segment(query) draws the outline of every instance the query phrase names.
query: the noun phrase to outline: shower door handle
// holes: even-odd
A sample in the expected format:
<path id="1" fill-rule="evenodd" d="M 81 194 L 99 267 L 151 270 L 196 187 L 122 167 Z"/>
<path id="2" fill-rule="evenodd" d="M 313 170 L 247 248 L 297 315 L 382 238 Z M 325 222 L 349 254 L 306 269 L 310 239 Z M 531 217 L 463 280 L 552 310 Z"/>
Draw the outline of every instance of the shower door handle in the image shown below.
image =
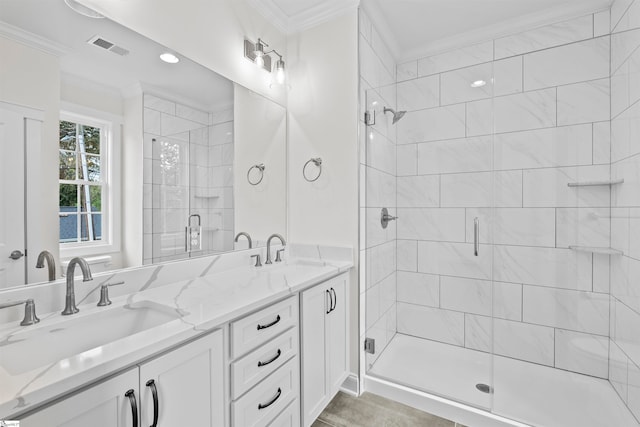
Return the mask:
<path id="1" fill-rule="evenodd" d="M 474 256 L 478 257 L 479 253 L 479 218 L 477 217 L 475 218 L 474 219 Z"/>

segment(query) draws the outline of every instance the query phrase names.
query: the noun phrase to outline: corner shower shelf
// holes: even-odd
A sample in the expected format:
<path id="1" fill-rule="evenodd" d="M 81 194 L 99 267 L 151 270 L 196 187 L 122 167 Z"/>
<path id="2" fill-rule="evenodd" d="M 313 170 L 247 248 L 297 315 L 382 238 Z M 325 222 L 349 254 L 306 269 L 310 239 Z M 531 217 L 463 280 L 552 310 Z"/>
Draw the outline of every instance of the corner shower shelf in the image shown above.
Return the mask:
<path id="1" fill-rule="evenodd" d="M 570 187 L 594 186 L 601 186 L 621 184 L 624 182 L 624 179 L 620 179 L 616 180 L 611 180 L 593 181 L 573 182 L 569 182 L 567 185 Z"/>
<path id="2" fill-rule="evenodd" d="M 569 246 L 569 249 L 580 252 L 584 252 L 600 254 L 613 255 L 624 255 L 623 251 L 611 248 L 605 247 L 599 247 L 577 246 Z"/>

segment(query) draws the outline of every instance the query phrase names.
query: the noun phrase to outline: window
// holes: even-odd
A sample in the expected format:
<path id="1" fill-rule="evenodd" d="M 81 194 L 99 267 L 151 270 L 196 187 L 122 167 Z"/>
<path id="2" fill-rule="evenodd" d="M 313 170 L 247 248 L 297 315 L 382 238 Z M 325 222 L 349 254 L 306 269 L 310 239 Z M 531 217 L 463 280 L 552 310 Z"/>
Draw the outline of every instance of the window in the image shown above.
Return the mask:
<path id="1" fill-rule="evenodd" d="M 115 196 L 110 160 L 116 141 L 114 135 L 112 122 L 71 113 L 62 112 L 59 127 L 59 213 L 60 234 L 59 238 L 61 253 L 67 256 L 81 256 L 116 251 L 114 233 L 119 215 L 114 212 Z"/>

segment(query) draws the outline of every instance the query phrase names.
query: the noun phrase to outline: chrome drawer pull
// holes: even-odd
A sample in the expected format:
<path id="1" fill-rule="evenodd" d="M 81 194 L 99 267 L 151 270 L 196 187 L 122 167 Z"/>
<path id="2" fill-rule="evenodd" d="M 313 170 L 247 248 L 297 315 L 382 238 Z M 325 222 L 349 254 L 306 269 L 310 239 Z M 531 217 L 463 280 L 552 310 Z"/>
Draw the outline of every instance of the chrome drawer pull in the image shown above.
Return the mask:
<path id="1" fill-rule="evenodd" d="M 265 404 L 260 404 L 258 405 L 258 409 L 261 410 L 266 408 L 270 406 L 278 400 L 282 393 L 281 388 L 278 388 L 276 396 L 269 402 Z"/>
<path id="2" fill-rule="evenodd" d="M 265 362 L 259 361 L 258 362 L 258 367 L 262 367 L 270 364 L 276 360 L 280 357 L 282 353 L 280 349 L 278 349 L 277 352 L 277 354 L 271 359 Z"/>
<path id="3" fill-rule="evenodd" d="M 258 324 L 257 326 L 257 330 L 267 329 L 268 328 L 273 326 L 278 323 L 281 319 L 280 315 L 277 315 L 277 317 L 275 321 L 266 325 L 262 325 Z"/>

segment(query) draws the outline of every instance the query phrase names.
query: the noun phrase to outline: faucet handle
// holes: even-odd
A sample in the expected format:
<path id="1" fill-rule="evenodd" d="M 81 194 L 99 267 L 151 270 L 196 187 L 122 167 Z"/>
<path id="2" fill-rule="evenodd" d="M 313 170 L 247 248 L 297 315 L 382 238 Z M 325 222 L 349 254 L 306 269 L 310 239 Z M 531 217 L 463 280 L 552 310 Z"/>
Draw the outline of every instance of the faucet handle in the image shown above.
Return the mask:
<path id="1" fill-rule="evenodd" d="M 256 255 L 251 255 L 251 258 L 256 258 L 255 267 L 262 267 L 261 258 L 260 254 L 254 254 Z"/>
<path id="2" fill-rule="evenodd" d="M 114 286 L 121 285 L 125 283 L 124 281 L 119 281 L 121 282 L 101 284 L 100 295 L 100 299 L 98 303 L 97 302 L 97 306 L 107 306 L 112 304 L 112 302 L 109 298 L 108 288 L 112 286 Z"/>
<path id="3" fill-rule="evenodd" d="M 275 262 L 280 262 L 282 261 L 281 254 L 286 250 L 283 248 L 278 250 L 277 249 Z"/>
<path id="4" fill-rule="evenodd" d="M 25 304 L 25 312 L 24 317 L 20 325 L 25 326 L 32 325 L 39 322 L 41 320 L 36 316 L 35 309 L 35 303 L 33 299 L 22 300 L 13 302 L 0 304 L 0 309 L 5 308 L 16 306 L 18 305 Z"/>

